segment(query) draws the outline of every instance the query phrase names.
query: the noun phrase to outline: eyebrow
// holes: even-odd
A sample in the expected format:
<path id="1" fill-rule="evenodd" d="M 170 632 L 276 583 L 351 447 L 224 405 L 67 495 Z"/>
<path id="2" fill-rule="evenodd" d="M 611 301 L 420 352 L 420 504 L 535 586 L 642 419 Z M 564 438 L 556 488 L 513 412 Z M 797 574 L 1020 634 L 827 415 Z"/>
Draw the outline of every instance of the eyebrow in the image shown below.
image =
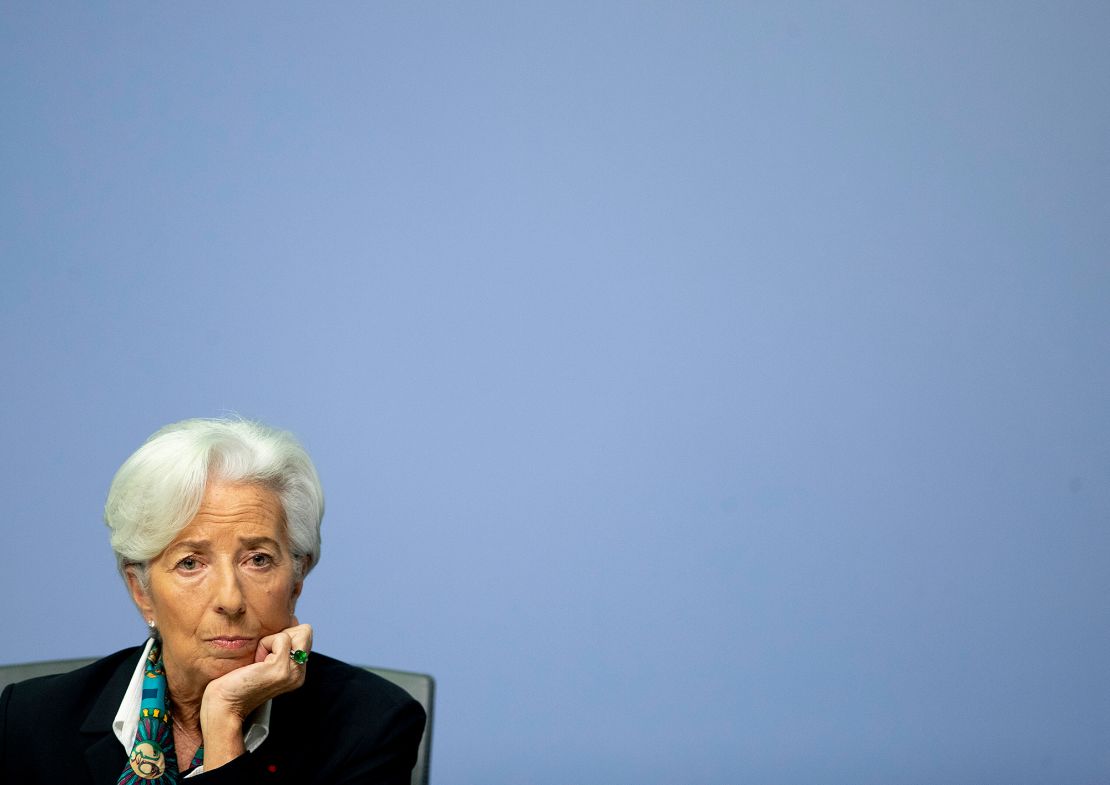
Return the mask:
<path id="1" fill-rule="evenodd" d="M 268 545 L 276 549 L 281 550 L 280 544 L 272 538 L 264 536 L 251 537 L 243 538 L 239 541 L 245 548 L 255 548 L 264 545 Z"/>
<path id="2" fill-rule="evenodd" d="M 279 550 L 281 549 L 280 544 L 272 538 L 267 536 L 253 536 L 239 539 L 240 546 L 248 549 L 257 547 L 267 545 Z M 205 551 L 209 549 L 212 541 L 205 539 L 199 540 L 186 540 L 175 543 L 171 546 L 174 550 L 183 549 L 197 551 Z"/>
<path id="3" fill-rule="evenodd" d="M 206 550 L 211 544 L 209 540 L 187 540 L 174 543 L 170 546 L 175 550 L 182 549 L 201 551 Z"/>

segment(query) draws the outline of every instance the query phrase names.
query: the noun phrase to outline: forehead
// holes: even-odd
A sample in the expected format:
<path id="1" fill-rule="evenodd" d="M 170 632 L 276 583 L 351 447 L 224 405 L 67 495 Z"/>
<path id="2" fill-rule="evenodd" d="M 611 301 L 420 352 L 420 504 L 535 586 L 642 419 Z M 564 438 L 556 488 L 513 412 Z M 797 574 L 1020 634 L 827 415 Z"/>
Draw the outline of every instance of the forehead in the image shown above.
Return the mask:
<path id="1" fill-rule="evenodd" d="M 263 486 L 252 484 L 235 484 L 223 482 L 210 482 L 195 516 L 175 537 L 174 542 L 186 539 L 194 539 L 202 535 L 206 538 L 229 538 L 267 536 L 281 542 L 285 541 L 284 515 L 280 501 L 275 492 Z"/>

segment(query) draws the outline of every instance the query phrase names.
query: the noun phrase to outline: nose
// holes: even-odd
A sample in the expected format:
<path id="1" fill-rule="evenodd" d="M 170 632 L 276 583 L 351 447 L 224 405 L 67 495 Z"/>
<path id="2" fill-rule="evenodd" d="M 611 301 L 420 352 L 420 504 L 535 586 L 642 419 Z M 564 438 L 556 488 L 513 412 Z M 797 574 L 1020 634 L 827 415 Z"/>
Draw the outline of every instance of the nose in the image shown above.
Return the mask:
<path id="1" fill-rule="evenodd" d="M 240 582 L 240 577 L 235 567 L 227 567 L 219 571 L 214 599 L 215 608 L 218 613 L 230 616 L 239 616 L 245 612 L 244 596 Z"/>

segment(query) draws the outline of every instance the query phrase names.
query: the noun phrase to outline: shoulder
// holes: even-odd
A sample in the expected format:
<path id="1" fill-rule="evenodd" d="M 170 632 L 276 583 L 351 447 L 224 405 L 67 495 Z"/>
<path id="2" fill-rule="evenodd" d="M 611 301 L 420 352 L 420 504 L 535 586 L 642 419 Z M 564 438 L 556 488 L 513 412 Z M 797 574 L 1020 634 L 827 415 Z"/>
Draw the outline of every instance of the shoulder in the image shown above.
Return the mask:
<path id="1" fill-rule="evenodd" d="M 10 684 L 3 692 L 10 706 L 25 708 L 39 707 L 66 710 L 72 710 L 78 706 L 91 704 L 122 670 L 129 677 L 141 652 L 141 647 L 131 647 L 70 671 L 36 677 Z"/>
<path id="2" fill-rule="evenodd" d="M 38 781 L 32 774 L 40 771 L 43 760 L 52 760 L 59 774 L 58 781 L 72 781 L 66 775 L 84 769 L 79 742 L 85 732 L 107 732 L 124 690 L 141 653 L 141 648 L 127 649 L 68 672 L 37 677 L 9 684 L 0 696 L 0 781 Z M 41 731 L 44 727 L 51 729 L 47 735 Z"/>
<path id="3" fill-rule="evenodd" d="M 360 667 L 354 666 L 323 654 L 313 652 L 309 661 L 303 689 L 306 698 L 324 701 L 331 707 L 360 707 L 363 712 L 369 707 L 380 713 L 389 713 L 415 702 L 414 698 L 402 688 L 383 678 Z"/>
<path id="4" fill-rule="evenodd" d="M 270 735 L 255 756 L 261 766 L 272 766 L 301 774 L 306 782 L 356 781 L 363 782 L 408 782 L 425 726 L 426 716 L 421 704 L 402 688 L 375 674 L 314 651 L 306 665 L 305 682 L 301 688 L 274 698 Z"/>

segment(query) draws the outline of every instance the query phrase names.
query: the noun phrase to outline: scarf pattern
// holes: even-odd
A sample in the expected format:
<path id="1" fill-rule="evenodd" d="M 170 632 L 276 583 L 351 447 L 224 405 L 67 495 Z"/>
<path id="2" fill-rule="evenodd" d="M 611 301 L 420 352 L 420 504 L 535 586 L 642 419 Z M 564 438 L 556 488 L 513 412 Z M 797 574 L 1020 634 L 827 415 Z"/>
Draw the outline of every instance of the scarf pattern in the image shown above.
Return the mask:
<path id="1" fill-rule="evenodd" d="M 172 723 L 169 706 L 167 685 L 159 641 L 152 646 L 146 659 L 142 684 L 142 697 L 136 737 L 126 766 L 117 781 L 117 785 L 178 785 L 179 774 L 173 740 Z M 203 744 L 197 751 L 189 767 L 194 768 L 203 762 Z"/>

